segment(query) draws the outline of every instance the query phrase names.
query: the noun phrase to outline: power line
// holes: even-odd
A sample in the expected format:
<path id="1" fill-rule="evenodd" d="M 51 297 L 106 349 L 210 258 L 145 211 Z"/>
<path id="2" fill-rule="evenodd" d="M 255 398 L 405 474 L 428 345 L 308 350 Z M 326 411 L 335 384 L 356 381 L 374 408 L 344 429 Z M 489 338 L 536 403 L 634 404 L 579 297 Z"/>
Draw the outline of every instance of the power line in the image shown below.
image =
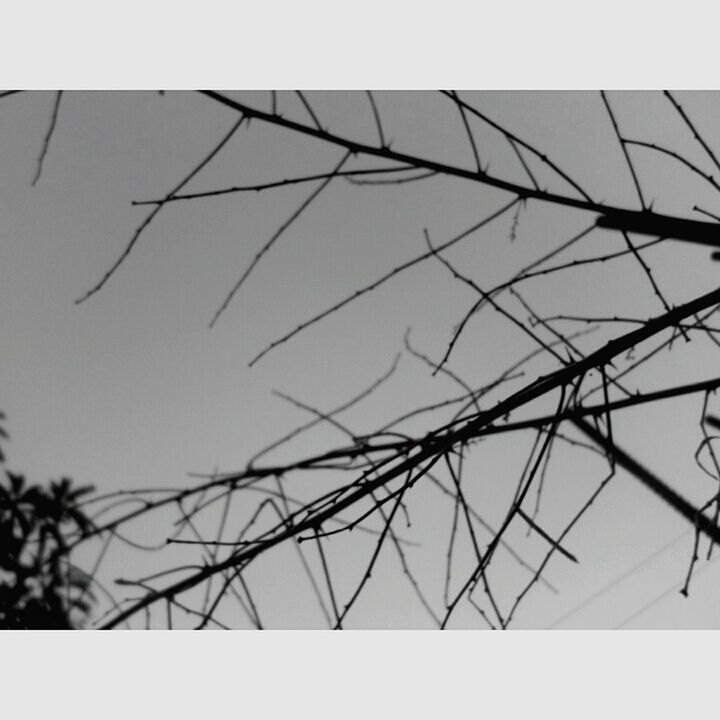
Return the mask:
<path id="1" fill-rule="evenodd" d="M 570 617 L 586 607 L 593 602 L 611 590 L 619 584 L 681 540 L 690 534 L 693 530 L 686 530 L 652 553 L 641 560 L 635 565 L 618 576 L 553 622 L 547 629 L 553 629 Z"/>
<path id="2" fill-rule="evenodd" d="M 684 584 L 684 582 L 680 582 L 674 584 L 646 604 L 621 623 L 614 628 L 616 629 L 620 629 L 638 617 L 646 611 L 669 595 L 674 591 L 678 591 Z M 720 558 L 716 557 L 714 560 L 708 562 L 695 572 L 696 577 Z"/>

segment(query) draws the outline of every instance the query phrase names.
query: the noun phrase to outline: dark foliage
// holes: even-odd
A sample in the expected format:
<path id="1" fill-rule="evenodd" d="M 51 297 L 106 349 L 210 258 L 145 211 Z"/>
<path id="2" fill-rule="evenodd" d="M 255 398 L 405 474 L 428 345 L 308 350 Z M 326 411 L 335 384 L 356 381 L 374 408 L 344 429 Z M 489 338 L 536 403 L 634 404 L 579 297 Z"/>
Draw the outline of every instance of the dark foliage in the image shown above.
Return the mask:
<path id="1" fill-rule="evenodd" d="M 24 476 L 5 469 L 0 481 L 0 629 L 74 629 L 82 627 L 90 612 L 94 597 L 90 588 L 91 578 L 69 562 L 69 549 L 66 537 L 69 532 L 87 534 L 93 525 L 78 506 L 78 499 L 93 489 L 89 487 L 73 487 L 71 480 L 65 478 L 51 482 L 48 488 L 27 483 Z M 4 464 L 5 458 L 0 449 L 0 462 Z M 0 427 L 1 438 L 8 437 Z"/>

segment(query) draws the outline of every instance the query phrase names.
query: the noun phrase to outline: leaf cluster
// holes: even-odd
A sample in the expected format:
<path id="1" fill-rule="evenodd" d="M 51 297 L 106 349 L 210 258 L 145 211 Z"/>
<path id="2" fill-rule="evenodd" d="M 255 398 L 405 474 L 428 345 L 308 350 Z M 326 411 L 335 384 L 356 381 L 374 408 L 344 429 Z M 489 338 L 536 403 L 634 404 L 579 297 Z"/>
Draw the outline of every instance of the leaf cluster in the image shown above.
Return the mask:
<path id="1" fill-rule="evenodd" d="M 81 627 L 90 614 L 94 597 L 91 587 L 92 578 L 70 562 L 69 533 L 85 535 L 92 530 L 92 524 L 78 505 L 80 498 L 93 490 L 92 486 L 74 486 L 71 480 L 64 477 L 46 487 L 28 483 L 24 475 L 5 469 L 0 479 L 0 629 L 73 629 Z M 6 463 L 0 450 L 0 463 Z M 3 430 L 2 437 L 7 438 Z"/>

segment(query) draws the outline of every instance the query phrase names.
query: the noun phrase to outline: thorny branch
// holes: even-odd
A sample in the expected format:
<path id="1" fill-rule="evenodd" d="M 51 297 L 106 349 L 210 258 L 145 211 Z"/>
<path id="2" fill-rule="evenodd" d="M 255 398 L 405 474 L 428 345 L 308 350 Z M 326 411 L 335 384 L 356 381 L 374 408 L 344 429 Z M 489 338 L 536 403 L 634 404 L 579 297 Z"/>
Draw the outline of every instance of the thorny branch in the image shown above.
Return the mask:
<path id="1" fill-rule="evenodd" d="M 161 610 L 168 628 L 177 626 L 179 609 L 203 627 L 225 627 L 224 604 L 235 601 L 253 627 L 265 626 L 252 569 L 275 548 L 291 546 L 325 623 L 336 628 L 348 627 L 373 574 L 382 572 L 383 548 L 391 546 L 417 600 L 436 625 L 446 628 L 464 601 L 490 627 L 509 627 L 520 605 L 536 584 L 558 593 L 545 572 L 556 553 L 577 564 L 583 559 L 569 550 L 566 538 L 619 469 L 641 483 L 696 530 L 693 554 L 683 588 L 685 595 L 697 560 L 700 534 L 711 539 L 707 557 L 720 537 L 720 466 L 708 427 L 718 429 L 720 422 L 709 411 L 709 397 L 720 385 L 717 377 L 632 393 L 618 381 L 664 351 L 677 352 L 673 339 L 707 337 L 716 352 L 718 329 L 705 323 L 720 305 L 720 288 L 689 297 L 680 305 L 672 305 L 641 251 L 673 239 L 720 249 L 720 224 L 659 213 L 646 200 L 638 164 L 628 151 L 640 147 L 687 169 L 717 191 L 718 181 L 678 150 L 642 139 L 626 139 L 605 93 L 600 93 L 640 203 L 640 211 L 601 202 L 548 155 L 453 91 L 441 91 L 470 159 L 465 167 L 391 148 L 383 103 L 367 90 L 362 100 L 378 143 L 372 144 L 341 135 L 322 122 L 328 118 L 305 92 L 295 91 L 285 104 L 274 91 L 269 112 L 216 91 L 200 91 L 205 98 L 239 115 L 215 147 L 163 198 L 135 202 L 152 207 L 115 262 L 78 303 L 96 294 L 117 271 L 160 210 L 184 200 L 265 192 L 313 182 L 318 185 L 262 245 L 214 315 L 212 327 L 267 252 L 336 177 L 357 184 L 406 186 L 422 179 L 452 178 L 478 190 L 491 187 L 510 196 L 457 234 L 433 246 L 425 229 L 426 250 L 397 264 L 271 342 L 252 359 L 251 366 L 276 347 L 427 260 L 437 260 L 460 286 L 473 291 L 473 302 L 455 329 L 439 363 L 405 341 L 405 353 L 420 361 L 430 377 L 452 382 L 458 396 L 414 406 L 389 423 L 356 431 L 337 417 L 389 384 L 399 363 L 349 400 L 325 412 L 282 392 L 276 394 L 314 416 L 252 456 L 243 471 L 196 477 L 193 485 L 176 488 L 126 490 L 86 499 L 84 507 L 98 507 L 92 530 L 66 538 L 69 549 L 100 542 L 91 575 L 99 573 L 113 539 L 145 551 L 159 546 L 127 535 L 141 522 L 178 512 L 179 518 L 161 546 L 181 546 L 196 559 L 137 579 L 116 582 L 141 594 L 118 602 L 108 593 L 112 606 L 97 624 L 109 629 Z M 698 508 L 622 447 L 614 417 L 623 410 L 704 392 L 697 463 L 714 484 L 711 499 Z M 301 140 L 310 138 L 344 154 L 330 171 L 192 192 L 180 192 L 220 153 L 243 123 L 251 120 L 288 131 Z M 590 267 L 614 268 L 614 260 L 632 258 L 638 264 L 664 312 L 651 318 L 574 313 L 543 314 L 516 289 L 530 280 L 546 281 Z M 514 208 L 510 237 L 516 247 L 518 218 L 523 213 L 523 237 L 532 205 L 587 214 L 582 231 L 555 237 L 555 248 L 485 289 L 470 270 L 450 256 L 466 238 L 492 232 Z M 458 340 L 470 333 L 469 321 L 488 308 L 533 345 L 533 351 L 489 382 L 449 367 Z M 562 526 L 545 522 L 545 477 L 554 474 L 562 447 L 577 452 L 592 451 L 610 466 L 590 495 Z M 422 590 L 412 554 L 421 550 L 409 531 L 421 515 L 414 500 L 428 489 L 441 492 L 452 504 L 447 535 L 432 533 L 433 543 L 442 544 L 437 592 Z M 532 431 L 528 454 L 514 450 L 525 464 L 514 480 L 503 479 L 491 487 L 499 506 L 512 495 L 488 522 L 479 498 L 489 482 L 482 463 L 469 465 L 490 443 L 522 436 L 522 431 Z M 315 427 L 341 431 L 347 444 L 285 462 L 257 465 L 258 460 Z M 515 165 L 522 164 L 524 185 L 490 173 L 485 144 L 480 153 L 474 128 L 496 134 Z M 572 258 L 550 267 L 547 262 L 585 242 L 609 236 L 603 228 L 621 232 L 625 249 Z M 553 324 L 559 320 L 592 323 L 614 333 L 618 323 L 629 323 L 633 328 L 588 349 L 585 333 L 562 334 Z M 490 568 L 500 567 L 505 551 L 531 579 L 508 591 Z M 340 567 L 327 549 L 350 539 L 366 552 L 356 568 Z M 718 171 L 720 165 L 710 145 L 672 94 L 664 95 Z M 510 535 L 519 526 L 543 559 L 527 562 Z M 38 181 L 55 127 L 62 93 L 58 92 L 33 183 Z M 499 298 L 504 291 L 528 313 L 527 321 L 515 316 Z M 532 359 L 545 363 L 535 381 L 523 380 Z M 630 355 L 649 340 L 659 343 L 638 360 Z M 564 187 L 564 192 L 542 186 L 542 171 Z M 279 106 L 296 108 L 303 121 L 279 113 Z M 602 403 L 585 404 L 589 396 L 602 390 Z M 317 553 L 305 553 L 300 543 L 313 540 Z M 602 381 L 588 390 L 588 379 L 594 372 Z M 630 234 L 648 235 L 649 241 L 635 244 Z M 559 393 L 554 413 L 546 404 Z"/>

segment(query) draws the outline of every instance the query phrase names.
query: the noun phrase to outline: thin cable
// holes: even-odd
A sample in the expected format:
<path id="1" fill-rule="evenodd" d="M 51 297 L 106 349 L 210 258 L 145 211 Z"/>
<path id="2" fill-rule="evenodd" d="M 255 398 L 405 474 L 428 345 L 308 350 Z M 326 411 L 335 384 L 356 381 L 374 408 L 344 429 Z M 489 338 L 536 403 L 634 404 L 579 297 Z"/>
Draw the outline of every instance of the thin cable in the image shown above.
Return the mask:
<path id="1" fill-rule="evenodd" d="M 684 584 L 684 582 L 680 582 L 674 584 L 642 607 L 621 623 L 614 628 L 618 629 L 622 628 L 652 607 L 664 599 L 674 591 L 678 591 Z M 714 564 L 720 557 L 719 555 L 715 559 L 708 562 L 699 569 L 695 574 L 696 577 L 710 566 Z"/>
<path id="2" fill-rule="evenodd" d="M 567 612 L 546 628 L 553 629 L 573 615 L 586 607 L 596 600 L 604 595 L 674 545 L 680 540 L 689 535 L 693 531 L 686 530 L 661 547 L 615 578 Z"/>

